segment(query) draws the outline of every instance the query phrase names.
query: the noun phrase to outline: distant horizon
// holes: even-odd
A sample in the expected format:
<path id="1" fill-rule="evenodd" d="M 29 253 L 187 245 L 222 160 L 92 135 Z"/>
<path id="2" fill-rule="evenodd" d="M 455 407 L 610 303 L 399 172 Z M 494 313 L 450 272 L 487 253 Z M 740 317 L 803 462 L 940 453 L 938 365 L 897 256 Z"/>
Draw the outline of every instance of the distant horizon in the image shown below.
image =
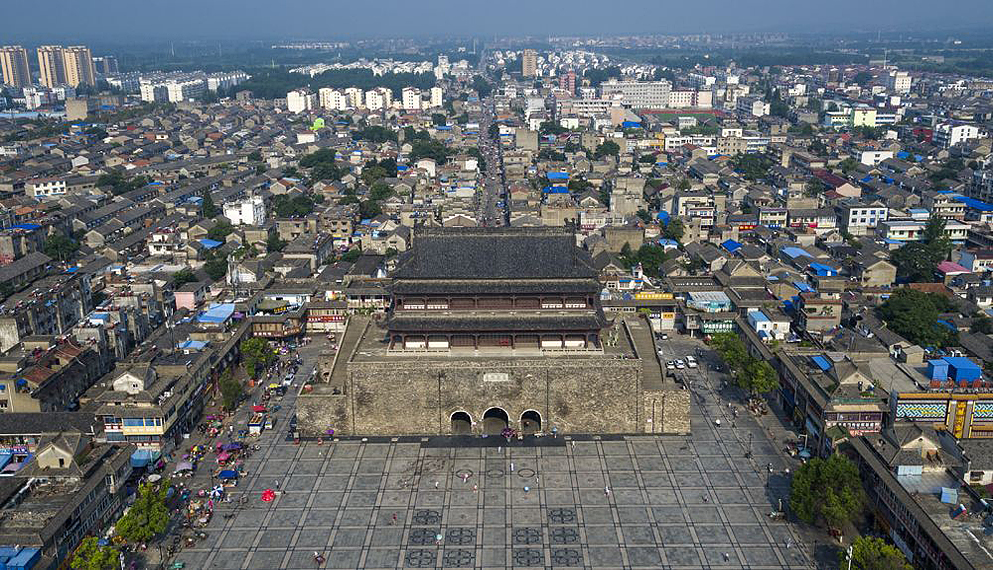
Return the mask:
<path id="1" fill-rule="evenodd" d="M 338 4 L 308 0 L 287 0 L 279 5 L 268 0 L 175 0 L 168 4 L 137 5 L 123 0 L 103 0 L 99 5 L 62 0 L 50 0 L 41 12 L 35 5 L 20 3 L 5 7 L 4 43 L 46 43 L 97 42 L 106 44 L 166 41 L 347 41 L 390 38 L 403 39 L 458 37 L 546 38 L 550 36 L 594 37 L 599 36 L 781 33 L 794 35 L 815 34 L 928 34 L 989 32 L 993 24 L 993 8 L 988 0 L 957 0 L 953 10 L 941 9 L 932 0 L 879 0 L 872 2 L 838 0 L 827 9 L 799 9 L 795 3 L 784 0 L 718 0 L 706 9 L 663 0 L 630 0 L 618 6 L 583 0 L 545 0 L 538 2 L 511 0 L 495 3 L 467 0 L 433 0 L 415 7 L 396 0 L 381 0 L 372 11 L 364 5 Z"/>

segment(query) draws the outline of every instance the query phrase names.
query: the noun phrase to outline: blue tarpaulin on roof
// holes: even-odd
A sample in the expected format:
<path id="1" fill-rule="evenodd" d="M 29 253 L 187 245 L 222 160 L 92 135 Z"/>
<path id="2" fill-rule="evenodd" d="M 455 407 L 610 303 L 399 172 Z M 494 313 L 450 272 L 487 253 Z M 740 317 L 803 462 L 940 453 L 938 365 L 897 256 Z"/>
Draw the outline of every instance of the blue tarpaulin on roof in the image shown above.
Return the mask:
<path id="1" fill-rule="evenodd" d="M 568 180 L 571 176 L 565 172 L 547 172 L 546 177 L 550 180 Z"/>
<path id="2" fill-rule="evenodd" d="M 736 251 L 742 247 L 742 244 L 734 240 L 729 239 L 721 243 L 721 245 L 724 249 L 730 253 L 732 253 Z"/>
<path id="3" fill-rule="evenodd" d="M 204 348 L 209 344 L 205 341 L 186 340 L 176 346 L 180 349 L 188 349 L 199 350 Z"/>
<path id="4" fill-rule="evenodd" d="M 19 224 L 15 224 L 9 227 L 17 229 L 34 230 L 41 228 L 41 225 L 37 224 L 27 223 L 21 223 Z"/>
<path id="5" fill-rule="evenodd" d="M 949 322 L 944 320 L 938 319 L 936 322 L 939 324 L 943 325 L 953 331 L 957 331 L 957 329 L 953 324 Z"/>
<path id="6" fill-rule="evenodd" d="M 964 204 L 969 208 L 988 212 L 993 210 L 993 205 L 973 198 L 962 196 L 958 196 L 953 199 Z"/>
<path id="7" fill-rule="evenodd" d="M 823 356 L 820 355 L 812 357 L 812 361 L 823 371 L 827 371 L 831 368 L 831 364 L 829 360 Z"/>
<path id="8" fill-rule="evenodd" d="M 838 270 L 832 267 L 819 263 L 810 263 L 809 266 L 818 276 L 835 276 L 838 274 Z"/>
<path id="9" fill-rule="evenodd" d="M 542 191 L 547 194 L 555 193 L 556 194 L 568 194 L 569 192 L 568 188 L 564 186 L 553 186 L 547 187 Z"/>
<path id="10" fill-rule="evenodd" d="M 223 245 L 223 242 L 205 238 L 198 240 L 204 247 L 208 249 L 212 249 Z"/>
<path id="11" fill-rule="evenodd" d="M 656 216 L 658 220 L 667 225 L 670 219 L 670 215 L 669 213 L 664 211 L 660 211 Z"/>
<path id="12" fill-rule="evenodd" d="M 806 283 L 797 281 L 794 281 L 793 284 L 799 291 L 804 292 L 809 292 L 811 293 L 816 290 Z"/>
<path id="13" fill-rule="evenodd" d="M 631 121 L 623 121 L 622 124 L 622 128 L 641 128 L 641 122 Z"/>
<path id="14" fill-rule="evenodd" d="M 210 306 L 207 310 L 200 314 L 197 320 L 203 323 L 221 323 L 226 321 L 233 315 L 235 307 L 234 303 L 224 303 Z"/>

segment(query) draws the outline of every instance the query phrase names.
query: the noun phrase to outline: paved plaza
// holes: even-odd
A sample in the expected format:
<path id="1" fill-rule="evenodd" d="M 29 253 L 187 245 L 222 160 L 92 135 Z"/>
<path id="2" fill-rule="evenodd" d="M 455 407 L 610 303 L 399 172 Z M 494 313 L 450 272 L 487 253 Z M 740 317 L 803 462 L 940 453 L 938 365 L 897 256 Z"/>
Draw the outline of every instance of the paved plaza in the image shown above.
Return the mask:
<path id="1" fill-rule="evenodd" d="M 788 523 L 772 521 L 767 514 L 787 491 L 786 481 L 774 474 L 767 489 L 767 463 L 779 461 L 758 427 L 737 427 L 738 436 L 754 428 L 753 459 L 745 459 L 735 437 L 728 444 L 729 429 L 716 427 L 710 417 L 696 417 L 693 437 L 650 437 L 586 438 L 576 441 L 541 439 L 536 446 L 514 442 L 508 448 L 501 438 L 462 440 L 442 438 L 374 442 L 344 441 L 320 446 L 313 442 L 297 445 L 283 440 L 284 431 L 266 435 L 264 450 L 249 460 L 249 473 L 235 493 L 249 492 L 250 504 L 237 510 L 225 503 L 218 512 L 236 512 L 234 518 L 215 517 L 206 540 L 177 556 L 191 568 L 315 568 L 314 551 L 327 556 L 326 568 L 808 568 L 812 565 Z M 280 482 L 281 492 L 273 503 L 260 502 L 260 493 Z M 716 410 L 705 404 L 700 413 Z"/>

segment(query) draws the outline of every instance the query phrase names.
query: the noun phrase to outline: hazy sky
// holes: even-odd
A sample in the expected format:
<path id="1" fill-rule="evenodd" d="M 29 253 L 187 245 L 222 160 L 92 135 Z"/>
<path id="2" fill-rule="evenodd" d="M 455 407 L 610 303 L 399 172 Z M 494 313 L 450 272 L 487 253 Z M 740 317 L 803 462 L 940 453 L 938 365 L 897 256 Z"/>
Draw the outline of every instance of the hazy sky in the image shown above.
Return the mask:
<path id="1" fill-rule="evenodd" d="M 278 0 L 46 0 L 42 2 L 5 2 L 0 30 L 0 43 L 13 40 L 63 41 L 74 38 L 101 38 L 108 41 L 148 38 L 205 39 L 337 38 L 363 36 L 470 35 L 475 34 L 544 35 L 756 31 L 817 31 L 931 29 L 990 26 L 993 22 L 993 0 L 710 0 L 705 2 L 677 0 Z"/>

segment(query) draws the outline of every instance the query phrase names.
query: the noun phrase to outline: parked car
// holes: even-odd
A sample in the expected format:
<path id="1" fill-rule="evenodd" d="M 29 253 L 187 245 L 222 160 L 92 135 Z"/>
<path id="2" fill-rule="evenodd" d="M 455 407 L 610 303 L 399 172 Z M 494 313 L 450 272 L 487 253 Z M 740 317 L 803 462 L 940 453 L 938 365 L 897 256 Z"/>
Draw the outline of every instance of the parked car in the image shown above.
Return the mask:
<path id="1" fill-rule="evenodd" d="M 696 368 L 698 367 L 698 363 L 694 357 L 692 356 L 686 356 L 685 361 L 686 359 L 686 363 L 689 368 Z"/>
<path id="2" fill-rule="evenodd" d="M 675 365 L 677 369 L 685 369 L 686 365 L 682 359 L 678 359 L 675 361 Z"/>
<path id="3" fill-rule="evenodd" d="M 674 361 L 670 361 L 672 360 L 666 362 L 666 368 L 669 370 L 673 370 L 675 369 L 675 365 Z"/>

